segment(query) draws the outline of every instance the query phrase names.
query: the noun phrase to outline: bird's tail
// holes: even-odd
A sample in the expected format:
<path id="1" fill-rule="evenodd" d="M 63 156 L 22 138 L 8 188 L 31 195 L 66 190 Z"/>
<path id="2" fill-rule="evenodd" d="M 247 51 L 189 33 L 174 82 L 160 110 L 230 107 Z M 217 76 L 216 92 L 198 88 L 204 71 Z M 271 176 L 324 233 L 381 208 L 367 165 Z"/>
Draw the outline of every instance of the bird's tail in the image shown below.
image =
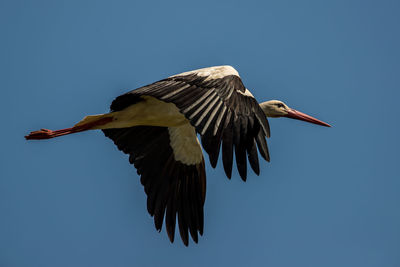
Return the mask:
<path id="1" fill-rule="evenodd" d="M 98 115 L 92 115 L 84 117 L 81 121 L 74 125 L 73 127 L 64 129 L 56 130 L 40 129 L 42 130 L 34 131 L 24 137 L 27 140 L 33 140 L 48 139 L 61 136 L 70 134 L 84 131 L 94 129 L 98 129 L 99 126 L 112 122 L 113 118 L 111 114 L 100 114 Z"/>

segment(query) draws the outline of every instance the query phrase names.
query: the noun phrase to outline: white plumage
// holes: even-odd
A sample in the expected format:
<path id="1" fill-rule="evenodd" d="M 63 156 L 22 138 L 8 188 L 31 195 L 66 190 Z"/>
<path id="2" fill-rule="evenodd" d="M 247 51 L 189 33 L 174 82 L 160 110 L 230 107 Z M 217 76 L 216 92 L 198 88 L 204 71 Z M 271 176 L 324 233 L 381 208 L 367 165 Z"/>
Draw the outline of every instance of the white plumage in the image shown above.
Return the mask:
<path id="1" fill-rule="evenodd" d="M 201 77 L 206 77 L 206 81 L 211 80 L 220 79 L 231 75 L 236 76 L 240 78 L 239 74 L 236 69 L 235 70 L 232 66 L 226 65 L 224 66 L 218 66 L 203 68 L 191 71 L 185 72 L 171 76 L 170 77 L 170 78 L 178 76 L 184 76 L 194 74 Z"/>

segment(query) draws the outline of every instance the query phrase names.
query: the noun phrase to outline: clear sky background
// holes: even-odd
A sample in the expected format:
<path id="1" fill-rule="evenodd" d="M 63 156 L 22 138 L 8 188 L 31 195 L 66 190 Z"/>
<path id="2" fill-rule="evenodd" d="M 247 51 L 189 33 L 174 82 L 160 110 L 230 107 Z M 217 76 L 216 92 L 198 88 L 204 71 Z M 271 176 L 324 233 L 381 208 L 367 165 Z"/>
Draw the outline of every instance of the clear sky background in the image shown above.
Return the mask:
<path id="1" fill-rule="evenodd" d="M 0 5 L 0 86 L 1 90 L 0 173 L 0 266 L 10 267 L 119 266 L 319 266 L 329 267 L 346 266 L 378 267 L 400 266 L 400 176 L 399 163 L 400 9 L 400 1 L 339 0 L 335 1 L 297 0 L 253 1 L 35 1 L 1 0 Z M 199 243 L 184 247 L 179 238 L 171 245 L 165 232 L 157 233 L 146 209 L 146 198 L 135 169 L 128 162 L 128 157 L 122 153 L 100 132 L 87 132 L 52 140 L 28 142 L 22 137 L 30 131 L 44 128 L 57 129 L 71 126 L 85 115 L 107 112 L 112 99 L 124 92 L 180 72 L 203 67 L 230 64 L 239 71 L 245 84 L 259 101 L 279 98 L 290 106 L 332 124 L 332 129 L 286 119 L 270 119 L 272 136 L 269 140 L 271 163 L 262 162 L 260 177 L 251 172 L 246 183 L 241 181 L 236 170 L 230 182 L 224 175 L 221 161 L 215 170 L 207 163 L 208 189 L 205 207 L 205 232 Z"/>

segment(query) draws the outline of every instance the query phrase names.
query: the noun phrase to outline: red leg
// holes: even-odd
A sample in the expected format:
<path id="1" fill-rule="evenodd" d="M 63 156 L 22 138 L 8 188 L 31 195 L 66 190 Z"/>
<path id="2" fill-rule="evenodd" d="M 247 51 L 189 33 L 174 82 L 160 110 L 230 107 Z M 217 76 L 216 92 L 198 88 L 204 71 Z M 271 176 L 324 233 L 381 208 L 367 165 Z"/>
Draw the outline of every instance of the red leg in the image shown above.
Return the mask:
<path id="1" fill-rule="evenodd" d="M 46 129 L 42 129 L 38 131 L 34 131 L 29 134 L 30 135 L 25 136 L 26 140 L 33 140 L 48 139 L 61 136 L 70 134 L 84 131 L 92 129 L 93 127 L 103 125 L 112 121 L 113 120 L 110 116 L 106 118 L 102 118 L 96 121 L 95 121 L 85 124 L 78 126 L 76 126 L 69 128 L 57 130 L 54 131 Z"/>

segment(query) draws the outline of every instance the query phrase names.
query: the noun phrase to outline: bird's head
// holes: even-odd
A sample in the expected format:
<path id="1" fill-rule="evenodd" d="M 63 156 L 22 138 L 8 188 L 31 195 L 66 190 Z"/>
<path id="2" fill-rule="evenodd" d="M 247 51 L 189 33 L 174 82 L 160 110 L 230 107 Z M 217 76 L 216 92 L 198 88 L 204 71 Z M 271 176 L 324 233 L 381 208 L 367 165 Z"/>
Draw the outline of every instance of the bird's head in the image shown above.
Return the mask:
<path id="1" fill-rule="evenodd" d="M 296 110 L 289 107 L 283 102 L 278 100 L 269 100 L 271 101 L 267 101 L 260 104 L 261 109 L 262 109 L 267 117 L 274 117 L 272 118 L 281 117 L 286 117 L 294 119 L 306 121 L 307 122 L 316 124 L 328 127 L 332 127 L 330 125 L 326 123 L 308 115 Z"/>

